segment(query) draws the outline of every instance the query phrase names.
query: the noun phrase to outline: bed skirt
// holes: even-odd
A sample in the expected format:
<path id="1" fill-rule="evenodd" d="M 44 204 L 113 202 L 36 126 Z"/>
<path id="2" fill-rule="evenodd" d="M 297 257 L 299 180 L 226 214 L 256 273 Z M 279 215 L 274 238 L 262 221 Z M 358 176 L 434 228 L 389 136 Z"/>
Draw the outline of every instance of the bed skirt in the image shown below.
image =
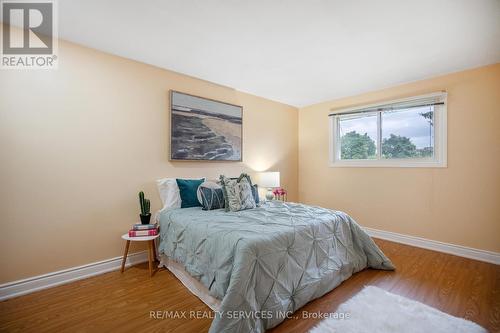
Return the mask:
<path id="1" fill-rule="evenodd" d="M 170 259 L 165 255 L 160 255 L 160 262 L 159 267 L 164 267 L 174 274 L 177 278 L 189 291 L 200 299 L 204 303 L 208 306 L 214 311 L 218 311 L 220 308 L 221 301 L 210 295 L 209 294 L 209 290 L 200 282 L 194 278 L 185 270 L 183 265 L 174 261 Z"/>

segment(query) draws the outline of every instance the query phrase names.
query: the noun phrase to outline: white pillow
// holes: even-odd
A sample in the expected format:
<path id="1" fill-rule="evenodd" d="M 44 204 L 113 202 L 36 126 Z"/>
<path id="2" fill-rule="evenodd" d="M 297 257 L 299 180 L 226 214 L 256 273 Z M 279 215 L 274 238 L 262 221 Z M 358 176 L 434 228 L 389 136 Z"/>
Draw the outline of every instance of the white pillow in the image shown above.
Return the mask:
<path id="1" fill-rule="evenodd" d="M 176 178 L 166 178 L 157 180 L 157 186 L 161 200 L 163 204 L 163 208 L 181 208 L 181 201 L 180 196 L 179 189 L 177 185 Z"/>
<path id="2" fill-rule="evenodd" d="M 161 200 L 163 204 L 163 209 L 176 208 L 181 208 L 181 201 L 179 189 L 177 183 L 176 178 L 164 178 L 157 180 L 157 186 Z M 205 180 L 205 178 L 178 178 L 181 179 L 201 179 Z"/>

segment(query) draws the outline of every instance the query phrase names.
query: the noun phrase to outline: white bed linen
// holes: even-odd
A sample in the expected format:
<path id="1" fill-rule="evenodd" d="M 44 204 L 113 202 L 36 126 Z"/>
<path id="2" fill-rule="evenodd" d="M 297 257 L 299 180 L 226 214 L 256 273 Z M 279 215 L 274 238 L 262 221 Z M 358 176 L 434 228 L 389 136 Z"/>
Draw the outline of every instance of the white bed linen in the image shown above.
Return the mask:
<path id="1" fill-rule="evenodd" d="M 208 289 L 200 282 L 194 278 L 185 270 L 183 265 L 174 261 L 170 259 L 165 255 L 160 255 L 160 268 L 161 266 L 165 267 L 172 272 L 189 291 L 196 296 L 214 311 L 218 311 L 220 307 L 221 301 L 210 295 Z"/>

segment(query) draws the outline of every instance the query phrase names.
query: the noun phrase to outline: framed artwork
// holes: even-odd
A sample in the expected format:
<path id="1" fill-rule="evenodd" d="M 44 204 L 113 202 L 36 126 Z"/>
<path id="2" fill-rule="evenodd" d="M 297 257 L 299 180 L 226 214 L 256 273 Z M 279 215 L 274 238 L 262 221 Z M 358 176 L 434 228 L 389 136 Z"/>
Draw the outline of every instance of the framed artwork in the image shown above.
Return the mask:
<path id="1" fill-rule="evenodd" d="M 170 91 L 170 160 L 227 161 L 242 161 L 242 117 L 243 107 L 175 91 Z"/>

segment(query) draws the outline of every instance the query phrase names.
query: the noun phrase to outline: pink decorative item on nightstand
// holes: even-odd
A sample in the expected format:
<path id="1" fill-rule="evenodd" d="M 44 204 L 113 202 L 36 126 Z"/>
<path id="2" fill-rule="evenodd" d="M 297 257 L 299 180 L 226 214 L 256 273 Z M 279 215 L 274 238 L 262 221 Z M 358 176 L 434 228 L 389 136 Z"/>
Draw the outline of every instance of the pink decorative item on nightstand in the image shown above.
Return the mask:
<path id="1" fill-rule="evenodd" d="M 285 202 L 287 201 L 287 193 L 285 189 L 281 188 L 277 188 L 272 191 L 272 192 L 274 195 L 276 200 L 279 200 Z"/>

